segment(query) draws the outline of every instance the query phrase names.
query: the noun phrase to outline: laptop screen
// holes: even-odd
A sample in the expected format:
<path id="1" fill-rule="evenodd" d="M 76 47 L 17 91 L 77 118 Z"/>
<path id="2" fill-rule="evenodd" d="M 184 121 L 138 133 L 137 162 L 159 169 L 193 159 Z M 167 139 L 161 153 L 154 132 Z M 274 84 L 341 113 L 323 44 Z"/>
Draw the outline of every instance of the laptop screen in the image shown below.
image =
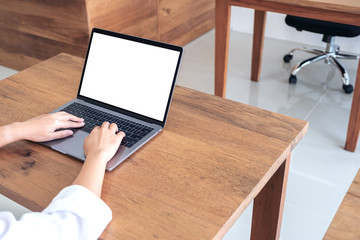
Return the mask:
<path id="1" fill-rule="evenodd" d="M 124 38 L 100 33 L 93 31 L 81 84 L 79 91 L 79 95 L 114 106 L 138 114 L 160 121 L 164 121 L 177 71 L 179 60 L 181 56 L 181 51 L 160 46 L 162 44 L 154 45 L 150 43 L 153 41 L 138 41 L 137 38 Z"/>

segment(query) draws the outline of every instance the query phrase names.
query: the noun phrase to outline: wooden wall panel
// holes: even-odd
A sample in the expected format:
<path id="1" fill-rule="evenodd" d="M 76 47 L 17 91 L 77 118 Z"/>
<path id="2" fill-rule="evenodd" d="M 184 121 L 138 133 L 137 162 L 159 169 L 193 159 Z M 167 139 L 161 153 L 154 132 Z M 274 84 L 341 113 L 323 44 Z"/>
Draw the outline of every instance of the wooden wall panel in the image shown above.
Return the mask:
<path id="1" fill-rule="evenodd" d="M 60 53 L 65 52 L 84 57 L 86 53 L 87 44 L 88 40 L 84 41 L 80 41 L 76 44 L 70 44 L 44 37 L 40 37 L 32 34 L 5 28 L 6 32 L 6 36 L 0 36 L 0 65 L 6 66 L 17 70 L 21 70 L 26 68 Z M 0 32 L 5 29 L 0 28 Z"/>
<path id="2" fill-rule="evenodd" d="M 157 23 L 157 0 L 111 0 L 113 1 L 105 0 L 86 0 L 89 22 L 89 29 L 96 27 L 127 34 L 151 39 L 158 40 Z"/>
<path id="3" fill-rule="evenodd" d="M 0 64 L 14 69 L 21 70 L 43 60 L 53 56 L 61 52 L 65 52 L 82 57 L 84 57 L 88 41 L 87 15 L 84 0 L 35 0 L 29 1 L 15 0 L 9 1 L 0 1 Z"/>
<path id="4" fill-rule="evenodd" d="M 81 57 L 85 57 L 90 32 L 93 27 L 101 28 L 178 45 L 184 45 L 214 27 L 214 17 L 215 1 L 211 0 L 104 0 L 11 0 L 7 1 L 3 0 L 0 4 L 0 64 L 17 70 L 21 70 L 59 53 L 63 52 Z"/>
<path id="5" fill-rule="evenodd" d="M 183 45 L 196 38 L 213 28 L 214 28 L 215 14 L 215 0 L 183 0 L 179 1 L 169 0 L 159 0 L 158 15 L 159 33 L 161 41 L 168 42 L 179 45 Z"/>

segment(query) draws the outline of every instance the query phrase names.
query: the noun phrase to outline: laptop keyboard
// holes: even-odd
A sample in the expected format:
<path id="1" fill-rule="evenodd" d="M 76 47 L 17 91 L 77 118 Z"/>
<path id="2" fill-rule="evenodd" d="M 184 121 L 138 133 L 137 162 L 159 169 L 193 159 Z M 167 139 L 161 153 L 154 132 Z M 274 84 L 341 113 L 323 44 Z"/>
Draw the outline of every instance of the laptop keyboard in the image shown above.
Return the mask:
<path id="1" fill-rule="evenodd" d="M 93 128 L 97 126 L 101 126 L 104 121 L 107 121 L 111 123 L 116 123 L 118 127 L 119 131 L 123 131 L 126 135 L 121 144 L 127 147 L 131 147 L 154 129 L 152 128 L 132 121 L 107 113 L 94 108 L 77 103 L 73 103 L 61 110 L 67 112 L 76 116 L 84 119 L 86 125 L 81 129 L 89 133 L 91 132 Z"/>

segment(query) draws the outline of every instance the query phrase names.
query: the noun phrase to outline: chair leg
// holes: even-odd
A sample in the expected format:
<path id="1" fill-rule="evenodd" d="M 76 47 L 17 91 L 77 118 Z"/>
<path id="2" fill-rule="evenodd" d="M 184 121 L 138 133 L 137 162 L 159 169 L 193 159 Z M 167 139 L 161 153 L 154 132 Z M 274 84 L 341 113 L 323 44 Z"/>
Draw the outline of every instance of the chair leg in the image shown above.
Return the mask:
<path id="1" fill-rule="evenodd" d="M 286 63 L 288 63 L 292 60 L 294 52 L 297 51 L 301 51 L 313 54 L 318 55 L 324 54 L 324 52 L 320 50 L 314 49 L 310 49 L 303 47 L 299 47 L 301 48 L 295 48 L 293 49 L 287 54 L 283 57 L 283 61 Z"/>
<path id="2" fill-rule="evenodd" d="M 337 53 L 335 57 L 335 58 L 346 59 L 350 59 L 355 60 L 359 59 L 359 55 L 358 55 L 347 54 Z"/>
<path id="3" fill-rule="evenodd" d="M 289 53 L 290 55 L 294 55 L 292 54 L 296 51 L 301 51 L 313 54 L 320 55 L 318 54 L 323 54 L 324 52 L 320 50 L 314 49 L 310 49 L 303 47 L 299 47 L 301 48 L 296 48 L 292 49 Z"/>
<path id="4" fill-rule="evenodd" d="M 329 59 L 332 64 L 337 68 L 341 75 L 342 76 L 343 84 L 348 85 L 349 85 L 349 76 L 347 72 L 343 66 L 332 56 L 329 56 Z"/>
<path id="5" fill-rule="evenodd" d="M 321 60 L 326 58 L 327 56 L 327 54 L 323 54 L 321 55 L 316 56 L 312 58 L 310 58 L 308 59 L 298 63 L 294 66 L 292 70 L 291 75 L 295 76 L 302 68 L 311 63 L 317 62 Z"/>
<path id="6" fill-rule="evenodd" d="M 297 80 L 296 74 L 304 67 L 309 64 L 312 63 L 322 60 L 327 58 L 327 54 L 325 53 L 322 54 L 309 59 L 303 61 L 296 64 L 293 68 L 290 75 L 289 79 L 289 83 L 292 84 L 296 84 Z"/>
<path id="7" fill-rule="evenodd" d="M 345 92 L 345 93 L 349 94 L 353 92 L 353 87 L 350 83 L 349 80 L 349 76 L 345 68 L 332 56 L 330 56 L 329 59 L 332 64 L 338 69 L 342 77 L 343 83 L 343 89 Z"/>

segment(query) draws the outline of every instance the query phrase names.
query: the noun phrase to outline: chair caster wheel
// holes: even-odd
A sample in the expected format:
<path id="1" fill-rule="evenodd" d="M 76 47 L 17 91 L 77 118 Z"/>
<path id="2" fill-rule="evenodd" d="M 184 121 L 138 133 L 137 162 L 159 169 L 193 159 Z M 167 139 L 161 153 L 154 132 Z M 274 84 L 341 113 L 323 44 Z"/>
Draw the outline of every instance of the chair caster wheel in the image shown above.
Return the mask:
<path id="1" fill-rule="evenodd" d="M 343 84 L 343 90 L 344 90 L 346 94 L 351 94 L 353 91 L 353 86 L 351 84 L 347 85 Z"/>
<path id="2" fill-rule="evenodd" d="M 286 54 L 283 58 L 283 60 L 285 63 L 289 63 L 292 59 L 293 57 L 294 56 L 290 54 Z"/>
<path id="3" fill-rule="evenodd" d="M 338 53 L 340 52 L 340 47 L 338 46 L 336 46 L 335 52 Z"/>
<path id="4" fill-rule="evenodd" d="M 297 80 L 297 79 L 296 75 L 290 75 L 289 80 L 289 84 L 296 84 Z"/>

